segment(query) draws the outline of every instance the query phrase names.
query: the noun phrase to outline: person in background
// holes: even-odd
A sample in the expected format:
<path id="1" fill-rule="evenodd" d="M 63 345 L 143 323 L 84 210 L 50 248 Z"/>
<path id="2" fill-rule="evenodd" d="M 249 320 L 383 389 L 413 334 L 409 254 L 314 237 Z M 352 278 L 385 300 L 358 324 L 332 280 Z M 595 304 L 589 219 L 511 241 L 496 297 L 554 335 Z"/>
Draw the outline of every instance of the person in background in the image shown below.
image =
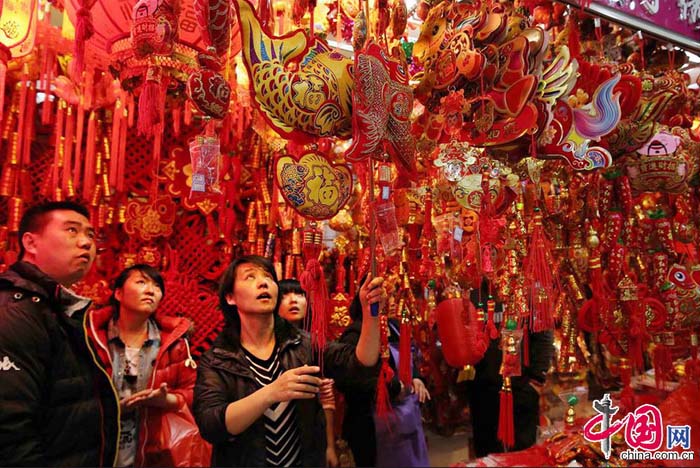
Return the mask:
<path id="1" fill-rule="evenodd" d="M 220 305 L 226 319 L 225 327 L 210 350 L 204 354 L 199 364 L 194 400 L 195 417 L 203 436 L 214 445 L 212 466 L 324 466 L 326 450 L 325 419 L 318 397 L 321 381 L 308 335 L 279 317 L 277 311 L 279 296 L 278 282 L 274 268 L 268 259 L 257 256 L 245 256 L 232 261 L 222 278 L 219 293 Z M 324 371 L 338 383 L 366 373 L 378 373 L 379 341 L 379 318 L 371 316 L 369 304 L 377 302 L 382 308 L 387 298 L 382 278 L 378 277 L 365 282 L 360 289 L 361 306 L 365 319 L 357 346 L 330 342 L 323 353 Z"/>
<path id="2" fill-rule="evenodd" d="M 299 329 L 303 329 L 305 321 L 308 323 L 309 319 L 306 294 L 298 280 L 294 279 L 285 279 L 280 281 L 279 286 L 280 303 L 279 308 L 279 316 L 291 323 Z M 320 387 L 320 395 L 321 404 L 325 413 L 327 446 L 326 451 L 326 464 L 330 467 L 337 467 L 339 463 L 335 447 L 334 421 L 335 411 L 335 398 L 332 379 L 322 379 Z"/>
<path id="3" fill-rule="evenodd" d="M 92 301 L 69 289 L 89 272 L 96 255 L 95 233 L 86 207 L 69 201 L 44 203 L 28 209 L 21 218 L 19 230 L 20 259 L 0 276 L 0 356 L 2 375 L 0 386 L 0 464 L 7 466 L 112 466 L 115 461 L 119 436 L 118 401 L 107 375 L 88 346 L 84 326 L 84 317 Z"/>
<path id="4" fill-rule="evenodd" d="M 388 384 L 388 392 L 395 414 L 400 420 L 389 418 L 390 427 L 384 422 L 377 422 L 374 417 L 377 380 L 376 374 L 364 379 L 354 379 L 338 385 L 338 390 L 344 394 L 346 406 L 343 423 L 343 438 L 347 440 L 358 467 L 391 466 L 428 466 L 427 447 L 423 431 L 419 405 L 430 399 L 430 394 L 418 374 L 415 366 L 412 366 L 413 376 L 411 388 L 405 388 L 398 377 L 398 359 L 399 325 L 395 319 L 388 320 L 390 353 L 389 364 L 395 374 Z M 356 295 L 348 310 L 352 322 L 338 340 L 349 345 L 358 341 L 363 319 L 359 297 Z"/>
<path id="5" fill-rule="evenodd" d="M 475 457 L 483 457 L 491 453 L 503 453 L 504 449 L 497 436 L 499 415 L 500 393 L 503 381 L 500 371 L 502 356 L 500 337 L 491 341 L 483 358 L 475 366 L 475 378 L 468 386 L 469 400 L 474 436 Z M 554 354 L 553 341 L 553 332 L 550 330 L 537 333 L 529 333 L 529 367 L 522 366 L 522 376 L 510 378 L 513 394 L 515 434 L 515 444 L 511 451 L 523 450 L 533 445 L 536 440 L 539 417 L 539 396 Z M 484 305 L 489 295 L 489 284 L 484 280 L 480 291 L 476 289 L 472 291 L 470 299 L 476 307 L 481 301 Z M 495 323 L 499 330 L 502 325 L 502 304 L 495 298 Z"/>
<path id="6" fill-rule="evenodd" d="M 191 406 L 194 384 L 196 377 L 196 366 L 190 354 L 187 336 L 193 326 L 189 320 L 181 317 L 171 317 L 155 314 L 165 294 L 165 284 L 160 272 L 149 265 L 137 264 L 123 270 L 115 280 L 109 307 L 90 312 L 88 319 L 90 336 L 99 356 L 112 380 L 120 398 L 121 412 L 121 434 L 117 466 L 148 466 L 155 462 L 148 451 L 149 441 L 159 440 L 163 436 L 153 429 L 159 427 L 159 419 L 164 411 L 178 411 L 185 406 Z"/>

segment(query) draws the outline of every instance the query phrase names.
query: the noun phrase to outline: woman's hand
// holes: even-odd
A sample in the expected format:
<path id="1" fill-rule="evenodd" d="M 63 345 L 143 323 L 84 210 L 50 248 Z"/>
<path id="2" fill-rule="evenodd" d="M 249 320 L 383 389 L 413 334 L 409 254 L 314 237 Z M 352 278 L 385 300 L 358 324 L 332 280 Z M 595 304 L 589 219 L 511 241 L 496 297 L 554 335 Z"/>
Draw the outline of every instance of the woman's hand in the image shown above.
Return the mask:
<path id="1" fill-rule="evenodd" d="M 298 399 L 308 399 L 315 398 L 319 392 L 319 387 L 321 384 L 321 379 L 313 375 L 320 372 L 320 368 L 316 366 L 311 366 L 306 365 L 286 371 L 282 374 L 273 382 L 264 388 L 269 392 L 268 396 L 268 400 L 270 404 Z"/>
<path id="2" fill-rule="evenodd" d="M 362 307 L 364 317 L 370 317 L 370 305 L 374 303 L 379 303 L 379 310 L 383 309 L 387 298 L 387 292 L 383 285 L 384 279 L 381 277 L 372 278 L 370 281 L 369 276 L 362 285 L 359 292 L 359 296 Z"/>
<path id="3" fill-rule="evenodd" d="M 339 466 L 339 462 L 335 449 L 335 447 L 329 446 L 328 446 L 326 450 L 326 458 L 327 466 L 331 468 L 335 468 Z"/>
<path id="4" fill-rule="evenodd" d="M 420 403 L 424 403 L 427 400 L 431 399 L 429 392 L 426 387 L 422 380 L 415 377 L 412 381 L 413 386 L 413 390 L 417 395 Z"/>
<path id="5" fill-rule="evenodd" d="M 157 389 L 145 389 L 121 400 L 122 409 L 128 410 L 137 407 L 144 407 L 142 406 L 152 407 L 174 409 L 178 407 L 178 399 L 176 395 L 168 392 L 168 387 L 167 383 L 162 383 Z"/>

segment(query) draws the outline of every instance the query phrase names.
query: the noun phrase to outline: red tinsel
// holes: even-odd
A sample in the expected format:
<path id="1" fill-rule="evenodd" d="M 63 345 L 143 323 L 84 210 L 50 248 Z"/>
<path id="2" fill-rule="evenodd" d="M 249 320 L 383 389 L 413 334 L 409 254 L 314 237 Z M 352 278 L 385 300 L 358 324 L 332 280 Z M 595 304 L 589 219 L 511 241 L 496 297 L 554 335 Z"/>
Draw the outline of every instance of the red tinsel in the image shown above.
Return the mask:
<path id="1" fill-rule="evenodd" d="M 514 446 L 515 439 L 514 430 L 514 420 L 513 397 L 510 385 L 510 378 L 505 376 L 503 386 L 500 392 L 499 413 L 499 420 L 497 436 L 506 450 Z"/>

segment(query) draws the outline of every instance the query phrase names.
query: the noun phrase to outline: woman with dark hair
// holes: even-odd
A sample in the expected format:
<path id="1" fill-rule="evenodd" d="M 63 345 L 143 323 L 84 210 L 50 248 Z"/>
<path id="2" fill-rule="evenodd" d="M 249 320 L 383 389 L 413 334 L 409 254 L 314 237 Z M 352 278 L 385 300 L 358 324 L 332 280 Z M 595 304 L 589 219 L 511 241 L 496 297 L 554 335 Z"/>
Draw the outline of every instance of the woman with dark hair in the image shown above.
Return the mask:
<path id="1" fill-rule="evenodd" d="M 192 404 L 193 389 L 196 376 L 196 365 L 192 359 L 186 337 L 191 328 L 191 322 L 185 318 L 157 316 L 156 311 L 165 293 L 165 285 L 161 274 L 150 265 L 138 264 L 123 270 L 115 280 L 109 307 L 93 311 L 87 316 L 90 336 L 98 355 L 112 379 L 121 407 L 121 433 L 117 466 L 148 466 L 155 462 L 148 448 L 161 436 L 153 429 L 159 427 L 163 412 L 170 411 L 174 412 Z"/>
<path id="2" fill-rule="evenodd" d="M 279 284 L 280 303 L 279 308 L 279 316 L 301 329 L 307 329 L 311 321 L 310 315 L 311 311 L 308 306 L 306 294 L 298 280 L 294 279 L 282 279 Z M 337 467 L 339 463 L 335 447 L 334 421 L 335 413 L 335 397 L 332 379 L 322 379 L 319 396 L 325 414 L 327 447 L 326 452 L 326 464 L 330 467 Z"/>
<path id="3" fill-rule="evenodd" d="M 431 397 L 413 365 L 412 388 L 405 389 L 398 377 L 398 355 L 399 327 L 396 319 L 388 319 L 389 334 L 388 338 L 390 350 L 389 365 L 395 371 L 391 381 L 387 383 L 387 390 L 394 409 L 394 417 L 389 419 L 388 423 L 383 421 L 377 422 L 374 417 L 376 390 L 378 380 L 376 375 L 363 379 L 350 380 L 337 385 L 338 390 L 344 394 L 346 403 L 342 431 L 343 438 L 347 440 L 358 467 L 391 466 L 428 466 L 427 449 L 418 405 Z M 355 295 L 349 309 L 349 315 L 352 321 L 339 338 L 340 342 L 352 344 L 357 342 L 363 319 L 359 297 Z"/>
<path id="4" fill-rule="evenodd" d="M 211 349 L 203 355 L 198 369 L 194 407 L 195 417 L 204 438 L 214 444 L 212 466 L 324 466 L 326 450 L 325 420 L 318 396 L 321 381 L 308 334 L 280 318 L 278 313 L 279 291 L 277 276 L 270 261 L 260 256 L 246 256 L 234 260 L 223 275 L 219 291 L 220 305 L 226 319 L 226 325 Z M 330 342 L 323 353 L 325 375 L 339 382 L 366 373 L 378 373 L 379 319 L 370 315 L 370 304 L 376 302 L 383 306 L 386 296 L 382 278 L 374 278 L 363 285 L 360 291 L 361 306 L 365 319 L 357 346 Z"/>

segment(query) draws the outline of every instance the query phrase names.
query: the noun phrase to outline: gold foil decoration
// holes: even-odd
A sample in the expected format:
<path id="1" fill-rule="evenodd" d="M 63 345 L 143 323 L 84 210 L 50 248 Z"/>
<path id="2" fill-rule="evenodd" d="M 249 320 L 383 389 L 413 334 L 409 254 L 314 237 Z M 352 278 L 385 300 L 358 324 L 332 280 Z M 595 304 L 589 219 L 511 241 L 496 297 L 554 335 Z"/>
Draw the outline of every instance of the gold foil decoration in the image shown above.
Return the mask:
<path id="1" fill-rule="evenodd" d="M 575 275 L 569 274 L 566 279 L 572 292 L 574 293 L 574 296 L 577 301 L 581 301 L 585 298 L 583 293 L 580 288 L 574 276 Z"/>
<path id="2" fill-rule="evenodd" d="M 471 365 L 467 365 L 460 371 L 457 377 L 457 383 L 474 380 L 476 375 L 476 369 Z"/>
<path id="3" fill-rule="evenodd" d="M 6 164 L 2 173 L 0 180 L 0 196 L 8 197 L 13 194 L 14 188 L 14 182 L 16 178 L 16 171 L 14 165 Z"/>
<path id="4" fill-rule="evenodd" d="M 108 211 L 106 203 L 99 203 L 97 210 L 97 217 L 96 226 L 98 229 L 102 229 L 105 227 L 108 215 Z"/>
<path id="5" fill-rule="evenodd" d="M 21 219 L 23 203 L 22 199 L 18 197 L 11 197 L 8 201 L 8 227 L 11 232 L 18 232 Z"/>
<path id="6" fill-rule="evenodd" d="M 294 228 L 292 232 L 292 255 L 301 255 L 301 232 L 299 228 Z"/>
<path id="7" fill-rule="evenodd" d="M 12 132 L 12 135 L 10 145 L 9 157 L 8 162 L 13 165 L 19 164 L 19 136 L 17 132 Z"/>
<path id="8" fill-rule="evenodd" d="M 626 302 L 629 301 L 634 301 L 638 300 L 638 289 L 636 284 L 626 275 L 618 284 L 619 297 L 620 301 Z"/>

